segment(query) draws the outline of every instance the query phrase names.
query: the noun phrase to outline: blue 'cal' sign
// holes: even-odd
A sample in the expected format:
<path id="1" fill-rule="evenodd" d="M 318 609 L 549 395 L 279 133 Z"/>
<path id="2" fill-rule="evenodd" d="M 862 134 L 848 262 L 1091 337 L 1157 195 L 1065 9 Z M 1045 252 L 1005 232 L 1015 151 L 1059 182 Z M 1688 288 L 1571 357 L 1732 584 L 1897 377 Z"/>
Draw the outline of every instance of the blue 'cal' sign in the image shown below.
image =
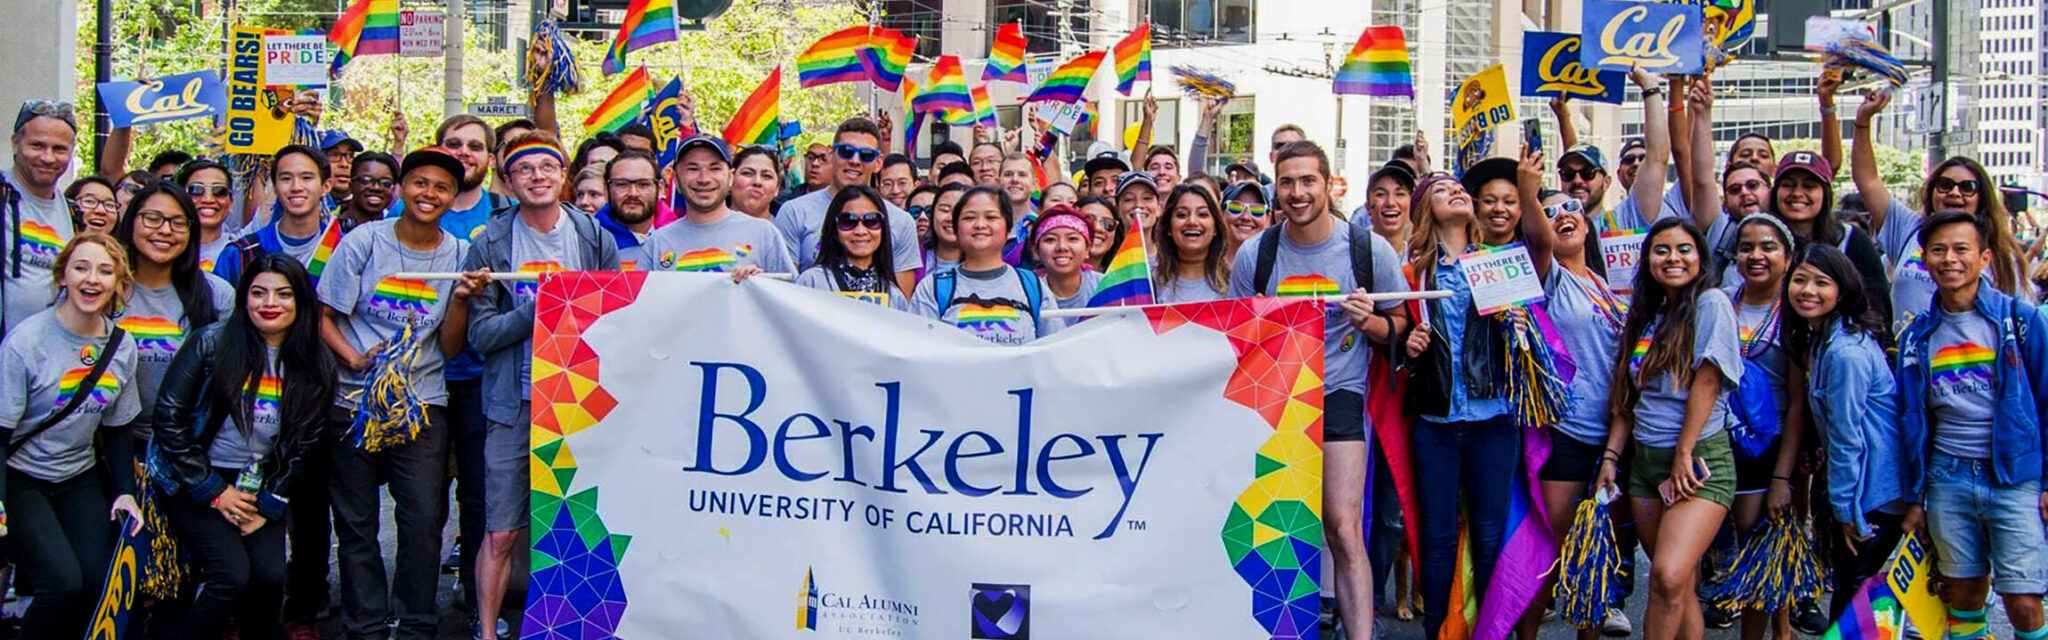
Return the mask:
<path id="1" fill-rule="evenodd" d="M 96 84 L 101 105 L 105 105 L 112 127 L 125 127 L 217 115 L 225 109 L 228 101 L 216 71 L 200 71 L 158 78 L 147 82 L 123 81 Z"/>
<path id="2" fill-rule="evenodd" d="M 1524 33 L 1521 95 L 1529 97 L 1565 97 L 1614 104 L 1622 103 L 1627 76 L 1624 72 L 1595 70 L 1584 67 L 1581 62 L 1581 35 L 1569 33 L 1530 31 Z"/>
<path id="3" fill-rule="evenodd" d="M 1581 64 L 1590 69 L 1626 72 L 1632 67 L 1663 74 L 1699 74 L 1705 67 L 1705 44 L 1702 9 L 1699 5 L 1619 0 L 1586 0 L 1583 10 Z"/>

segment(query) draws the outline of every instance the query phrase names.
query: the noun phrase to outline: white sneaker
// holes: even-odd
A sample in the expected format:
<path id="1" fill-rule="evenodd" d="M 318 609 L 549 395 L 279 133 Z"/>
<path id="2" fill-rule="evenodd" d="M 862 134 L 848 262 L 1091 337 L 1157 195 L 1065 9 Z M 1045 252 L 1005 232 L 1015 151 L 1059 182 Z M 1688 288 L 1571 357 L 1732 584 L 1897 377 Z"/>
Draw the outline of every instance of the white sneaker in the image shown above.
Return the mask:
<path id="1" fill-rule="evenodd" d="M 1625 613 L 1619 607 L 1610 609 L 1602 627 L 1602 634 L 1608 637 L 1627 637 L 1633 634 L 1634 629 L 1630 620 Z"/>

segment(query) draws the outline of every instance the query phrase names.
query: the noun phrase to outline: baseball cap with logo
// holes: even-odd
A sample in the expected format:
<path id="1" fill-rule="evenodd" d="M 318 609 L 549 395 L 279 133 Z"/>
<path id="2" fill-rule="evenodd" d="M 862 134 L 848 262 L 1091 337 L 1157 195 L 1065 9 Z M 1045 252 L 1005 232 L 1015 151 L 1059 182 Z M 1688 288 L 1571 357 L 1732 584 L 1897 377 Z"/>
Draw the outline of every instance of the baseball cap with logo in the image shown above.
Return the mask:
<path id="1" fill-rule="evenodd" d="M 1835 170 L 1825 157 L 1810 151 L 1793 151 L 1784 155 L 1778 164 L 1776 173 L 1773 177 L 1774 183 L 1782 179 L 1790 170 L 1803 170 L 1812 174 L 1824 183 L 1832 183 L 1835 177 Z"/>
<path id="2" fill-rule="evenodd" d="M 1581 143 L 1571 147 L 1559 157 L 1558 167 L 1562 167 L 1565 160 L 1575 156 L 1580 158 L 1592 168 L 1606 173 L 1609 169 L 1604 158 L 1604 153 L 1596 146 L 1589 143 Z"/>

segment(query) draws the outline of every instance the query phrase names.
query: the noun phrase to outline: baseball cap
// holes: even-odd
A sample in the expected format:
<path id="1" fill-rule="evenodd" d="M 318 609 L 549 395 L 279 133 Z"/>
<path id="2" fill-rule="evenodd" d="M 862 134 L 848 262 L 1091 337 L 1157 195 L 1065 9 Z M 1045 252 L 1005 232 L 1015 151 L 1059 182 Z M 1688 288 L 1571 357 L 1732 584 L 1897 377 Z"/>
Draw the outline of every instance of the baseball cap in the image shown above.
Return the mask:
<path id="1" fill-rule="evenodd" d="M 1270 204 L 1263 186 L 1255 181 L 1241 181 L 1227 186 L 1223 191 L 1221 199 L 1225 202 L 1235 201 L 1238 195 L 1245 193 L 1250 193 L 1256 196 L 1260 204 Z"/>
<path id="2" fill-rule="evenodd" d="M 1589 143 L 1581 143 L 1571 147 L 1559 157 L 1558 166 L 1562 167 L 1563 161 L 1574 156 L 1580 157 L 1593 168 L 1606 173 L 1609 169 L 1606 163 L 1604 153 L 1596 146 Z"/>
<path id="3" fill-rule="evenodd" d="M 1803 170 L 1813 174 L 1824 183 L 1831 183 L 1835 177 L 1835 170 L 1825 157 L 1810 151 L 1793 151 L 1784 155 L 1778 164 L 1776 173 L 1773 177 L 1773 183 L 1780 181 L 1790 170 Z"/>
<path id="4" fill-rule="evenodd" d="M 1412 190 L 1416 186 L 1417 178 L 1412 168 L 1406 163 L 1399 160 L 1391 160 L 1377 169 L 1368 177 L 1367 187 L 1384 177 L 1391 177 L 1403 186 Z"/>
<path id="5" fill-rule="evenodd" d="M 730 165 L 732 161 L 732 154 L 723 139 L 713 136 L 700 134 L 685 139 L 680 143 L 676 156 L 678 160 L 689 151 L 694 148 L 708 148 L 713 150 L 721 160 Z"/>
<path id="6" fill-rule="evenodd" d="M 1629 151 L 1638 148 L 1646 147 L 1646 142 L 1643 138 L 1637 137 L 1632 137 L 1625 141 L 1620 151 L 1620 155 L 1626 155 Z"/>
<path id="7" fill-rule="evenodd" d="M 322 132 L 319 141 L 321 151 L 327 151 L 344 144 L 353 146 L 355 153 L 365 150 L 365 146 L 345 132 L 338 129 Z"/>
<path id="8" fill-rule="evenodd" d="M 437 167 L 446 171 L 458 182 L 462 180 L 466 174 L 463 164 L 446 148 L 429 146 L 417 149 L 407 154 L 401 163 L 400 178 L 408 175 L 417 169 L 425 167 Z"/>
<path id="9" fill-rule="evenodd" d="M 1153 191 L 1157 194 L 1158 188 L 1156 180 L 1153 174 L 1147 171 L 1127 171 L 1120 176 L 1114 193 L 1120 197 L 1125 191 L 1136 186 L 1143 186 Z"/>
<path id="10" fill-rule="evenodd" d="M 1097 172 L 1113 169 L 1123 172 L 1130 172 L 1130 166 L 1113 151 L 1106 151 L 1093 156 L 1084 166 L 1084 173 L 1093 174 Z"/>

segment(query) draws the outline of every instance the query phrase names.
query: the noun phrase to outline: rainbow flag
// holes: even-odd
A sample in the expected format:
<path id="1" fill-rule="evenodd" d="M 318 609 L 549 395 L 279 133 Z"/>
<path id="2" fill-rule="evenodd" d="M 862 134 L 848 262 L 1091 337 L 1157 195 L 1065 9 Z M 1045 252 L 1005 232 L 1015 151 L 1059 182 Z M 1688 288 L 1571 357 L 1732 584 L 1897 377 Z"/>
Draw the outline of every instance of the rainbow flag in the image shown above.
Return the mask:
<path id="1" fill-rule="evenodd" d="M 941 120 L 948 124 L 959 126 L 972 126 L 978 123 L 994 128 L 998 124 L 987 91 L 986 85 L 975 85 L 969 93 L 974 106 L 973 110 L 950 109 L 943 112 Z"/>
<path id="2" fill-rule="evenodd" d="M 1144 228 L 1140 224 L 1134 233 L 1126 234 L 1121 245 L 1117 248 L 1094 294 L 1088 302 L 1088 307 L 1144 305 L 1153 302 L 1152 283 L 1147 254 L 1144 245 Z"/>
<path id="3" fill-rule="evenodd" d="M 1334 76 L 1334 92 L 1338 94 L 1356 94 L 1374 96 L 1403 96 L 1412 98 L 1415 94 L 1411 65 L 1404 34 L 1400 27 L 1390 26 L 1367 27 Z"/>
<path id="4" fill-rule="evenodd" d="M 1027 82 L 1027 74 L 1024 62 L 1028 41 L 1022 33 L 1020 23 L 1008 23 L 1000 26 L 994 37 L 989 58 L 986 64 L 982 78 L 984 82 L 1003 81 L 1022 83 Z"/>
<path id="5" fill-rule="evenodd" d="M 893 92 L 899 90 L 907 67 L 915 51 L 917 40 L 916 36 L 907 36 L 894 29 L 876 29 L 859 53 L 861 61 L 870 82 L 882 91 Z"/>
<path id="6" fill-rule="evenodd" d="M 311 278 L 316 284 L 326 265 L 343 236 L 342 221 L 338 217 L 325 226 L 319 245 L 304 266 Z"/>
<path id="7" fill-rule="evenodd" d="M 592 112 L 583 123 L 586 131 L 593 132 L 614 130 L 627 124 L 639 117 L 651 89 L 651 82 L 645 67 L 641 66 L 623 80 Z"/>
<path id="8" fill-rule="evenodd" d="M 608 49 L 602 64 L 602 73 L 608 76 L 624 71 L 628 53 L 663 42 L 671 42 L 677 39 L 673 0 L 633 0 L 627 7 L 618 32 Z"/>
<path id="9" fill-rule="evenodd" d="M 781 81 L 781 67 L 777 66 L 771 73 L 746 99 L 735 113 L 722 133 L 722 137 L 729 143 L 737 145 L 753 144 L 772 145 L 779 130 L 779 89 Z"/>
<path id="10" fill-rule="evenodd" d="M 338 77 L 344 65 L 355 56 L 398 54 L 400 47 L 400 20 L 397 0 L 355 0 L 336 21 L 326 38 L 338 49 L 331 60 L 330 75 Z"/>
<path id="11" fill-rule="evenodd" d="M 974 111 L 975 107 L 964 79 L 959 58 L 949 55 L 938 58 L 927 78 L 926 84 L 913 101 L 914 109 L 920 111 L 938 111 L 943 113 L 948 110 Z"/>
<path id="12" fill-rule="evenodd" d="M 1142 23 L 1128 35 L 1116 44 L 1113 49 L 1115 68 L 1118 79 L 1117 89 L 1121 95 L 1130 96 L 1136 81 L 1151 81 L 1151 43 L 1149 23 Z"/>
<path id="13" fill-rule="evenodd" d="M 869 46 L 871 27 L 862 25 L 841 30 L 823 37 L 800 55 L 797 62 L 801 87 L 806 88 L 844 82 L 854 82 L 868 79 L 868 72 L 860 54 Z"/>
<path id="14" fill-rule="evenodd" d="M 1106 56 L 1106 52 L 1096 51 L 1086 53 L 1065 64 L 1052 72 L 1041 85 L 1027 96 L 1024 102 L 1051 101 L 1072 104 L 1082 100 L 1084 92 Z"/>

